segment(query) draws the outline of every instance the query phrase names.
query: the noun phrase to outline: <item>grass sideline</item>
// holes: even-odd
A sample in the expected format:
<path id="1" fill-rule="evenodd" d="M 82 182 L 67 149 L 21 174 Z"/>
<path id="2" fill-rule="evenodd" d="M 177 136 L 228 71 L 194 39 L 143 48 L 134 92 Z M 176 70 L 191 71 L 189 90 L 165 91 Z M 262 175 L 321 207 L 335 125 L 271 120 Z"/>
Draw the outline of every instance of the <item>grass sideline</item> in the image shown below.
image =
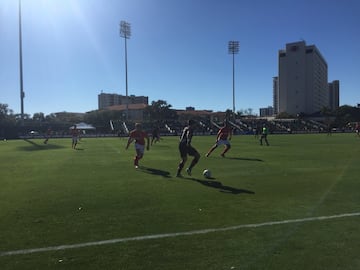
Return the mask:
<path id="1" fill-rule="evenodd" d="M 194 136 L 193 143 L 203 157 L 193 171 L 193 176 L 180 179 L 174 177 L 179 159 L 176 137 L 167 137 L 144 154 L 141 170 L 135 170 L 132 165 L 133 147 L 125 151 L 126 139 L 110 138 L 82 139 L 78 150 L 71 150 L 71 139 L 52 139 L 45 146 L 40 139 L 0 142 L 0 165 L 1 173 L 0 186 L 0 252 L 139 236 L 180 232 L 302 218 L 359 212 L 360 141 L 352 134 L 281 135 L 269 137 L 270 147 L 260 146 L 253 136 L 235 136 L 232 141 L 232 148 L 225 159 L 219 157 L 220 149 L 215 150 L 208 159 L 203 156 L 214 142 L 215 136 Z M 1 269 L 305 269 L 359 269 L 360 234 L 359 217 L 351 217 L 343 219 L 291 224 L 220 232 L 203 235 L 192 235 L 166 239 L 157 239 L 59 251 L 0 257 Z M 206 168 L 210 169 L 215 179 L 208 181 L 200 173 Z"/>

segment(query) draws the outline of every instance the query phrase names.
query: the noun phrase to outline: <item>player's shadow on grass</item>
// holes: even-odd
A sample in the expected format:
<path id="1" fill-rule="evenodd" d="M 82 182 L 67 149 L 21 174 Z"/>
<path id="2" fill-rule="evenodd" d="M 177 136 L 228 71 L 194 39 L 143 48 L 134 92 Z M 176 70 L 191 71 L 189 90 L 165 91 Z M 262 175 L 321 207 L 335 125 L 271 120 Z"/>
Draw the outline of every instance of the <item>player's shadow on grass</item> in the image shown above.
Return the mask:
<path id="1" fill-rule="evenodd" d="M 25 151 L 37 151 L 42 150 L 59 149 L 64 148 L 64 146 L 51 144 L 52 143 L 43 144 L 39 144 L 33 141 L 28 139 L 25 139 L 23 140 L 30 144 L 29 145 L 23 146 L 19 146 L 18 148 Z M 42 143 L 44 142 L 42 141 L 41 141 Z"/>
<path id="2" fill-rule="evenodd" d="M 217 181 L 205 180 L 201 180 L 194 178 L 188 178 L 191 180 L 199 183 L 205 186 L 212 188 L 218 189 L 220 192 L 234 194 L 243 194 L 241 193 L 250 194 L 255 194 L 255 192 L 248 190 L 244 189 L 240 189 L 228 186 L 224 186 L 221 182 Z"/>
<path id="3" fill-rule="evenodd" d="M 227 159 L 237 160 L 250 161 L 264 162 L 264 160 L 255 158 L 251 158 L 235 157 L 227 157 Z"/>
<path id="4" fill-rule="evenodd" d="M 170 172 L 148 167 L 140 166 L 139 168 L 142 172 L 154 175 L 163 176 L 161 177 L 169 178 L 171 177 Z"/>

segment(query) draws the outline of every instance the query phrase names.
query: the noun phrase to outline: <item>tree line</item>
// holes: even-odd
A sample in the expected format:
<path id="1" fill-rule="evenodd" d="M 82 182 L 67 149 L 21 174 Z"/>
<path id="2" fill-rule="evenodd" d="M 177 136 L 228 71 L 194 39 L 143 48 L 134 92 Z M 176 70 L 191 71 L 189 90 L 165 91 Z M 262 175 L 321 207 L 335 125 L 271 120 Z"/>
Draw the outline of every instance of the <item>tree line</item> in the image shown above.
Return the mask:
<path id="1" fill-rule="evenodd" d="M 69 131 L 69 127 L 80 122 L 85 122 L 94 126 L 98 132 L 111 132 L 109 121 L 111 120 L 116 120 L 125 121 L 126 119 L 124 112 L 111 110 L 96 110 L 82 114 L 66 113 L 52 113 L 46 116 L 43 112 L 34 113 L 33 115 L 25 114 L 22 119 L 21 114 L 14 114 L 13 110 L 9 108 L 8 104 L 0 103 L 0 138 L 16 138 L 20 135 L 24 135 L 28 133 L 32 130 L 35 130 L 40 133 L 45 133 L 47 129 L 51 128 L 53 131 L 65 133 Z M 175 110 L 172 109 L 172 105 L 163 100 L 157 100 L 159 101 L 154 101 L 144 110 L 143 115 L 144 121 L 178 120 L 178 116 Z"/>

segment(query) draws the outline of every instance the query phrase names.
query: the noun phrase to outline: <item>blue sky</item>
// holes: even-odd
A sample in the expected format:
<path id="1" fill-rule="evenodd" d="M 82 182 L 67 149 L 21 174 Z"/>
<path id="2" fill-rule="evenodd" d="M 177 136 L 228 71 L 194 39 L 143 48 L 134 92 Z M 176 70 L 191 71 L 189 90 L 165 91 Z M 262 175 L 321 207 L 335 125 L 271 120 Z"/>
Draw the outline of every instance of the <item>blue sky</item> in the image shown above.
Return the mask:
<path id="1" fill-rule="evenodd" d="M 197 109 L 225 110 L 232 109 L 232 56 L 228 54 L 228 40 L 239 40 L 241 51 L 235 56 L 236 110 L 252 108 L 257 114 L 259 108 L 272 105 L 272 77 L 278 75 L 278 50 L 285 48 L 286 43 L 305 40 L 308 45 L 316 45 L 328 63 L 328 81 L 340 79 L 340 104 L 355 105 L 360 102 L 360 92 L 358 79 L 360 75 L 360 2 L 356 0 L 201 0 L 22 0 L 23 41 L 24 101 L 25 113 L 31 114 L 41 112 L 46 114 L 63 111 L 74 112 L 84 112 L 98 109 L 97 96 L 99 92 L 125 94 L 124 40 L 119 35 L 119 24 L 122 19 L 131 23 L 132 36 L 128 41 L 128 68 L 129 94 L 149 96 L 149 101 L 163 99 L 177 109 L 193 106 Z M 0 0 L 0 103 L 6 103 L 16 113 L 20 112 L 18 25 L 18 0 Z"/>

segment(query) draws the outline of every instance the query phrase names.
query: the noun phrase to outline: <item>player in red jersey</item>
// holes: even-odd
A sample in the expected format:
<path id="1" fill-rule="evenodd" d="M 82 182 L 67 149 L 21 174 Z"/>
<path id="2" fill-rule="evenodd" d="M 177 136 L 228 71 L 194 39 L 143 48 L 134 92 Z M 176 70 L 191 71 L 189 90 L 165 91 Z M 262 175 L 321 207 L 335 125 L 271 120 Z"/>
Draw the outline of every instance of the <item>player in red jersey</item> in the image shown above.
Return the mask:
<path id="1" fill-rule="evenodd" d="M 225 145 L 225 147 L 221 154 L 222 157 L 225 157 L 225 153 L 229 151 L 231 147 L 230 141 L 232 136 L 232 129 L 228 121 L 225 121 L 224 126 L 218 130 L 217 136 L 216 143 L 212 146 L 208 152 L 207 151 L 206 157 L 210 157 L 209 156 L 217 147 L 221 145 Z"/>
<path id="2" fill-rule="evenodd" d="M 135 168 L 138 168 L 139 164 L 139 160 L 143 157 L 145 148 L 145 138 L 146 140 L 146 149 L 149 150 L 149 138 L 146 132 L 142 130 L 142 127 L 140 123 L 136 123 L 135 125 L 135 129 L 130 132 L 129 138 L 126 146 L 126 150 L 127 150 L 130 144 L 134 141 L 135 141 L 135 145 L 136 155 L 134 158 L 134 164 Z"/>

